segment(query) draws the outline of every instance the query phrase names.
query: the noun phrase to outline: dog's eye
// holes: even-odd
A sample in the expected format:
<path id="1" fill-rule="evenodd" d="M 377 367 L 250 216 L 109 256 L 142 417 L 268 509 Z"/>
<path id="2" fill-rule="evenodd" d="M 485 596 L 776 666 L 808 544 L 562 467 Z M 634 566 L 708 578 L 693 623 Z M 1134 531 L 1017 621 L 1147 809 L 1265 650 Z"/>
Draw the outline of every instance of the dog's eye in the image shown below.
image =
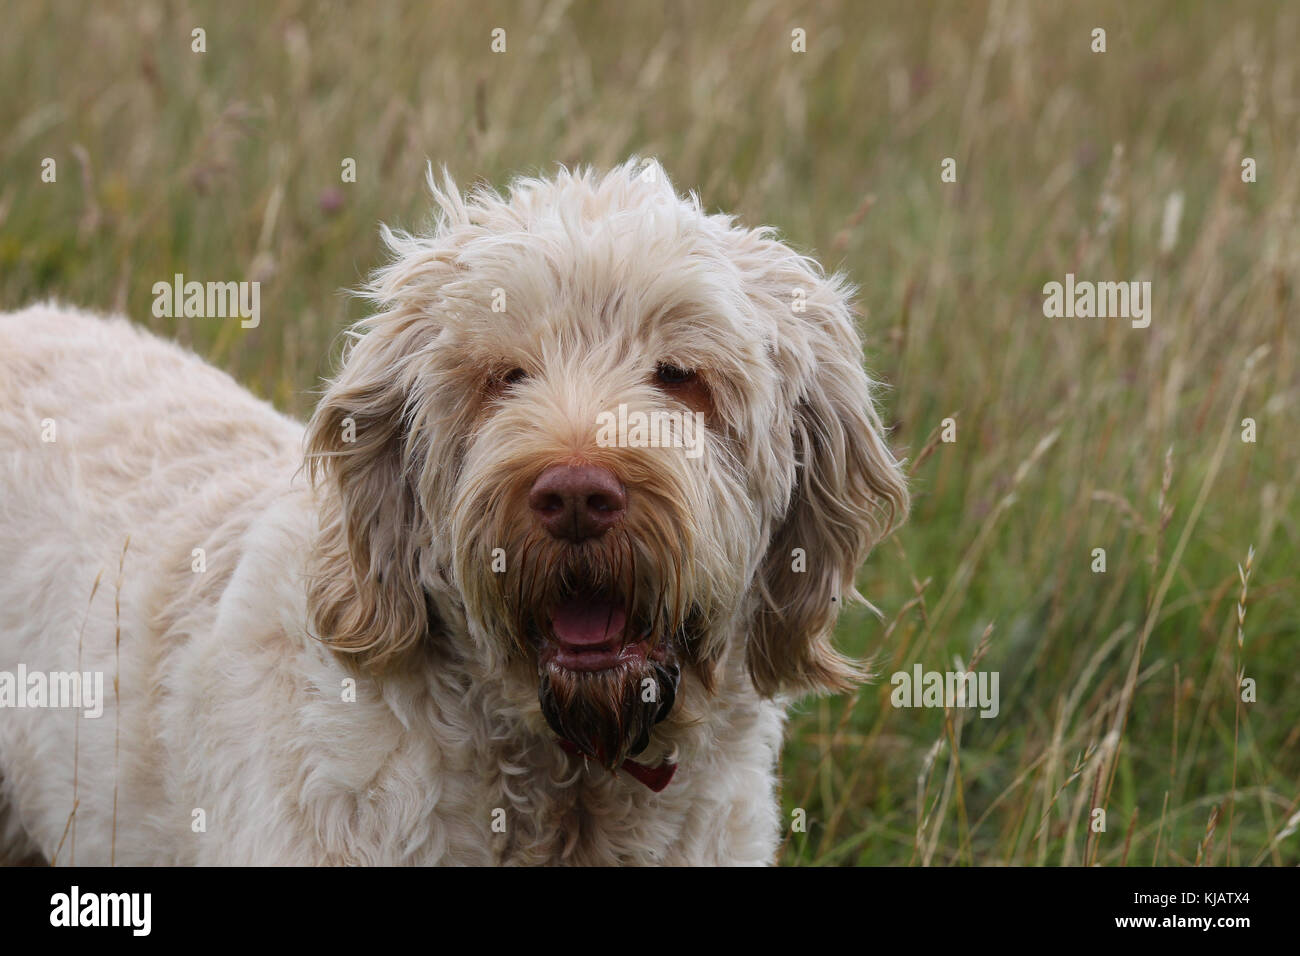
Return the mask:
<path id="1" fill-rule="evenodd" d="M 695 380 L 696 372 L 665 363 L 660 363 L 657 368 L 656 375 L 657 381 L 662 384 L 671 386 L 687 384 Z"/>
<path id="2" fill-rule="evenodd" d="M 491 399 L 499 400 L 516 385 L 527 379 L 527 374 L 522 368 L 514 368 L 507 371 L 493 371 L 488 377 L 485 384 L 484 394 Z"/>

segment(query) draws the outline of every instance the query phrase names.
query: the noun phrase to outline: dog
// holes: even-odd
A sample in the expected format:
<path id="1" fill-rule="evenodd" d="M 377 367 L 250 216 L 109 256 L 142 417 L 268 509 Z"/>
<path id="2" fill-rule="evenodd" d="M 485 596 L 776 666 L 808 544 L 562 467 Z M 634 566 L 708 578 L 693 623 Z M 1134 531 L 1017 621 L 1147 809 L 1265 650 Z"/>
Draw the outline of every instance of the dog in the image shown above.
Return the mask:
<path id="1" fill-rule="evenodd" d="M 771 864 L 783 830 L 775 774 L 787 708 L 802 693 L 846 691 L 864 678 L 859 664 L 832 648 L 832 630 L 867 553 L 907 514 L 908 488 L 880 422 L 851 307 L 853 288 L 764 229 L 748 229 L 677 192 L 658 163 L 633 160 L 603 173 L 582 169 L 461 193 L 446 173 L 428 176 L 437 214 L 428 230 L 381 230 L 392 257 L 363 287 L 374 308 L 348 332 L 342 362 L 304 429 L 192 354 L 127 322 L 45 303 L 0 318 L 0 856 L 66 865 Z"/>

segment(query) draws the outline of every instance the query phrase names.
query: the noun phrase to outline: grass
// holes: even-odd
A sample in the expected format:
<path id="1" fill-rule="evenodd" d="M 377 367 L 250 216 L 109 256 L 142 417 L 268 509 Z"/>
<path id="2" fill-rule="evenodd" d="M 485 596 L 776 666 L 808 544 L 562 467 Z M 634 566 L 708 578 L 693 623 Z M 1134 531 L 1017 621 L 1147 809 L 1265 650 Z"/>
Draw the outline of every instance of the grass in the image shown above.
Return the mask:
<path id="1" fill-rule="evenodd" d="M 847 614 L 840 642 L 873 661 L 880 679 L 854 697 L 804 701 L 793 715 L 783 767 L 785 812 L 805 811 L 807 830 L 789 835 L 780 858 L 788 864 L 1293 864 L 1300 862 L 1300 641 L 1296 281 L 1300 250 L 1300 10 L 1274 3 L 757 3 L 751 4 L 437 3 L 369 8 L 275 0 L 257 4 L 20 4 L 7 11 L 0 52 L 0 308 L 48 295 L 132 316 L 186 342 L 282 408 L 303 416 L 360 303 L 343 294 L 382 259 L 375 224 L 419 225 L 428 212 L 421 188 L 425 159 L 446 164 L 463 183 L 584 161 L 606 166 L 633 154 L 659 156 L 679 185 L 753 224 L 768 223 L 860 284 L 869 367 L 891 387 L 883 397 L 895 444 L 912 458 L 913 516 L 862 570 L 861 587 L 886 615 Z M 933 671 L 975 659 L 1001 676 L 1000 716 L 891 707 L 889 675 L 919 662 Z M 151 318 L 152 284 L 177 272 L 198 279 L 261 279 L 262 325 Z M 1120 320 L 1043 318 L 1041 287 L 1070 273 L 1096 281 L 1151 280 L 1154 320 L 1145 331 Z M 507 53 L 490 53 L 490 30 L 507 29 Z M 807 30 L 808 53 L 791 53 L 791 28 Z M 42 158 L 57 160 L 57 183 L 39 181 Z M 344 157 L 357 160 L 357 183 L 339 182 Z M 1092 28 L 1107 29 L 1107 52 L 1090 52 Z M 190 52 L 193 27 L 205 27 L 207 53 Z M 1239 675 L 1255 680 L 1255 701 L 1240 701 Z M 945 157 L 956 159 L 957 183 L 939 181 Z M 1241 182 L 1244 156 L 1257 161 L 1257 182 Z M 956 420 L 955 442 L 936 440 L 946 417 Z M 1245 417 L 1256 421 L 1257 442 L 1240 440 Z M 1093 572 L 1093 548 L 1106 549 L 1106 572 Z"/>

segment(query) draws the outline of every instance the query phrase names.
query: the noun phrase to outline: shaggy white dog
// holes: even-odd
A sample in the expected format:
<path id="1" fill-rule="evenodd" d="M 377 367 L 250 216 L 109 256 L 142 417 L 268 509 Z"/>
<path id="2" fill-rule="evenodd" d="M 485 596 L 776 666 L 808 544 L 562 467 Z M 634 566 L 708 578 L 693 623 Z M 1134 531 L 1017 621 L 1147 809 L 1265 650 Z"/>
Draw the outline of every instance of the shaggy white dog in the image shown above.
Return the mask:
<path id="1" fill-rule="evenodd" d="M 629 163 L 602 176 L 586 172 L 515 181 L 506 195 L 431 184 L 441 214 L 427 236 L 384 232 L 395 258 L 370 283 L 377 312 L 352 331 L 344 362 L 305 430 L 191 354 L 126 322 L 44 304 L 0 318 L 0 856 L 82 864 L 770 863 L 782 829 L 774 781 L 786 703 L 793 694 L 851 686 L 858 672 L 829 646 L 834 620 L 872 543 L 907 509 L 904 478 L 881 436 L 844 283 L 760 230 L 747 230 L 678 196 L 658 165 Z M 103 675 L 102 717 L 65 675 Z"/>

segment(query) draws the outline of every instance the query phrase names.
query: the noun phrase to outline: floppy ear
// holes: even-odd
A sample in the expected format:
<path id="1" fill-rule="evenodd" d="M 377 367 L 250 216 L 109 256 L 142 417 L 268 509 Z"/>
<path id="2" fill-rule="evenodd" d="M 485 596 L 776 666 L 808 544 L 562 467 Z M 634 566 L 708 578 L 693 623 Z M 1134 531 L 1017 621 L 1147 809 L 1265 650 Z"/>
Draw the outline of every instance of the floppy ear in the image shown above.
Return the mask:
<path id="1" fill-rule="evenodd" d="M 760 573 L 760 600 L 747 651 L 747 664 L 757 690 L 767 696 L 778 692 L 839 691 L 851 688 L 865 677 L 856 663 L 838 653 L 830 643 L 835 621 L 846 600 L 863 600 L 854 587 L 855 572 L 876 542 L 907 514 L 908 496 L 904 475 L 884 439 L 850 308 L 851 288 L 838 277 L 826 278 L 816 263 L 769 239 L 760 244 L 777 263 L 755 279 L 778 318 L 773 354 L 784 383 L 793 390 L 792 442 L 796 467 L 789 506 L 774 533 Z"/>
<path id="2" fill-rule="evenodd" d="M 307 427 L 305 464 L 320 501 L 320 527 L 307 606 L 318 637 L 334 647 L 357 653 L 366 664 L 379 668 L 419 644 L 434 624 L 422 572 L 432 537 L 431 523 L 417 492 L 425 463 L 434 459 L 427 426 L 417 435 L 411 425 L 430 404 L 421 386 L 421 363 L 428 362 L 433 341 L 443 329 L 436 319 L 446 282 L 456 273 L 455 256 L 465 233 L 472 229 L 465 204 L 448 172 L 439 185 L 430 166 L 426 180 L 438 214 L 431 235 L 415 235 L 381 226 L 381 235 L 393 258 L 371 276 L 364 293 L 382 310 L 352 328 L 340 374 L 330 383 Z"/>
<path id="3" fill-rule="evenodd" d="M 365 662 L 378 668 L 418 643 L 430 630 L 429 612 L 420 573 L 420 556 L 429 539 L 429 523 L 416 493 L 408 429 L 411 361 L 436 331 L 410 316 L 382 315 L 361 324 L 369 330 L 355 337 L 346 353 L 342 372 L 328 387 L 307 428 L 307 466 L 320 501 L 320 529 L 307 604 L 318 636 L 333 647 L 358 653 Z"/>

